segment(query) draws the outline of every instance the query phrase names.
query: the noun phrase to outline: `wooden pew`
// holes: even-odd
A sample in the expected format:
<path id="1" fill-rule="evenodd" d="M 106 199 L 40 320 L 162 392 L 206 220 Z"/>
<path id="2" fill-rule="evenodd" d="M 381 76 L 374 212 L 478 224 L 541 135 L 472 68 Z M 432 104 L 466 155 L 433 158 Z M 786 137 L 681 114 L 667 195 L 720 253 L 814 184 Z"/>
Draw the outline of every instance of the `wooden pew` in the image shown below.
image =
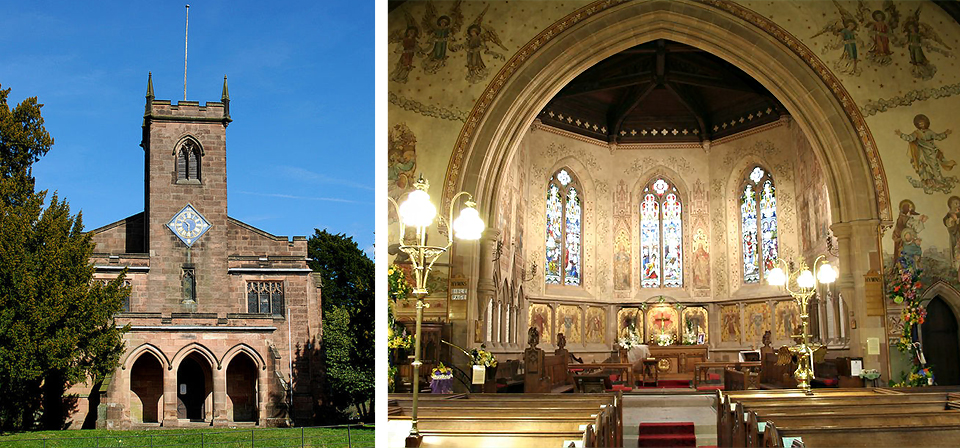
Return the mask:
<path id="1" fill-rule="evenodd" d="M 762 441 L 763 446 L 784 446 L 783 437 L 801 437 L 806 446 L 948 446 L 956 444 L 955 439 L 949 439 L 960 433 L 960 412 L 949 409 L 947 405 L 951 400 L 960 396 L 949 396 L 943 392 L 908 392 L 886 389 L 868 390 L 860 389 L 818 394 L 814 396 L 799 396 L 789 393 L 718 393 L 718 446 L 754 446 Z M 944 435 L 945 431 L 953 436 Z"/>
<path id="2" fill-rule="evenodd" d="M 606 371 L 608 370 L 620 372 L 620 378 L 627 386 L 634 387 L 635 385 L 635 378 L 633 372 L 633 366 L 628 363 L 572 363 L 568 365 L 568 370 L 573 371 L 581 368 L 584 372 L 589 371 Z"/>
<path id="3" fill-rule="evenodd" d="M 759 388 L 759 374 L 762 364 L 760 361 L 729 362 L 725 361 L 705 361 L 695 363 L 694 388 L 698 387 L 701 382 L 705 382 L 708 377 L 709 369 L 726 369 L 728 368 L 742 372 L 746 371 L 755 373 L 756 375 L 749 384 L 753 384 L 753 389 Z"/>
<path id="4" fill-rule="evenodd" d="M 473 394 L 445 397 L 421 397 L 418 407 L 418 428 L 424 437 L 422 446 L 560 446 L 564 441 L 579 440 L 585 446 L 622 446 L 622 394 L 618 393 L 568 395 L 542 394 L 507 395 L 503 394 Z M 412 403 L 412 395 L 391 395 L 390 405 L 402 409 L 405 415 L 389 416 L 393 420 L 409 419 Z"/>

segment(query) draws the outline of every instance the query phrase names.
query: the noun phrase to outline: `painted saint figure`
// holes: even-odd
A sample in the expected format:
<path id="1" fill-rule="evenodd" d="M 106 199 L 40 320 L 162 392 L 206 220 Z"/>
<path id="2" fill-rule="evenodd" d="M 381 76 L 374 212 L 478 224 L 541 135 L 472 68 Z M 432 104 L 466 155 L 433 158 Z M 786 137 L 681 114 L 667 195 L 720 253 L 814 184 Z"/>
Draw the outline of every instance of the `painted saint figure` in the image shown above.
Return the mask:
<path id="1" fill-rule="evenodd" d="M 834 1 L 835 6 L 841 16 L 839 20 L 832 21 L 811 37 L 811 39 L 824 34 L 831 34 L 835 36 L 834 41 L 824 46 L 822 50 L 824 54 L 832 50 L 843 49 L 840 59 L 835 61 L 834 66 L 837 71 L 852 75 L 858 75 L 862 72 L 858 65 L 859 56 L 858 47 L 860 43 L 857 34 L 859 26 L 856 18 L 838 3 Z"/>
<path id="2" fill-rule="evenodd" d="M 908 134 L 895 130 L 895 134 L 909 143 L 908 148 L 912 166 L 919 176 L 919 180 L 910 176 L 906 177 L 914 187 L 923 189 L 925 193 L 931 194 L 935 192 L 950 193 L 958 181 L 957 176 L 943 176 L 941 169 L 949 171 L 956 165 L 956 161 L 946 159 L 943 153 L 937 146 L 935 140 L 945 140 L 952 132 L 949 128 L 940 134 L 929 129 L 930 121 L 927 116 L 920 114 L 915 116 L 914 123 L 916 130 Z"/>
<path id="3" fill-rule="evenodd" d="M 893 252 L 894 265 L 899 265 L 905 267 L 917 267 L 922 252 L 919 245 L 918 233 L 924 229 L 927 216 L 916 213 L 914 203 L 909 200 L 902 200 L 899 205 L 900 212 L 892 233 L 892 238 L 894 242 L 894 254 Z"/>
<path id="4" fill-rule="evenodd" d="M 459 0 L 454 3 L 449 15 L 439 15 L 432 2 L 427 2 L 427 11 L 421 23 L 428 37 L 425 45 L 422 49 L 425 59 L 423 66 L 424 71 L 430 74 L 437 73 L 445 64 L 448 57 L 448 52 L 456 51 L 456 47 L 450 45 L 457 40 L 456 35 L 459 31 L 463 21 L 462 13 L 460 9 L 461 1 Z"/>
<path id="5" fill-rule="evenodd" d="M 932 78 L 937 71 L 936 66 L 926 57 L 925 50 L 948 55 L 951 48 L 943 41 L 933 28 L 925 23 L 920 22 L 919 16 L 922 4 L 916 8 L 913 14 L 904 21 L 901 32 L 906 36 L 906 42 L 912 68 L 911 72 L 914 77 L 926 80 Z M 935 46 L 935 42 L 944 48 Z"/>
<path id="6" fill-rule="evenodd" d="M 419 28 L 413 26 L 405 29 L 401 38 L 395 39 L 391 39 L 391 43 L 399 42 L 400 44 L 398 51 L 401 55 L 394 69 L 390 75 L 390 80 L 395 82 L 406 83 L 410 72 L 414 67 L 413 63 L 414 57 L 418 51 L 418 46 L 420 33 Z"/>
<path id="7" fill-rule="evenodd" d="M 467 71 L 466 80 L 472 83 L 480 82 L 489 74 L 489 70 L 483 60 L 482 54 L 489 55 L 495 59 L 502 60 L 506 59 L 502 54 L 492 51 L 487 44 L 491 42 L 505 50 L 507 49 L 502 43 L 495 31 L 489 27 L 483 24 L 483 18 L 489 8 L 489 4 L 484 10 L 467 29 L 464 36 L 465 41 L 462 46 L 466 51 L 466 65 Z"/>
<path id="8" fill-rule="evenodd" d="M 960 281 L 960 197 L 953 196 L 948 199 L 948 211 L 943 220 L 944 225 L 947 229 L 949 235 L 951 252 L 951 265 L 958 277 L 958 281 Z"/>
<path id="9" fill-rule="evenodd" d="M 887 65 L 892 63 L 890 46 L 891 36 L 890 31 L 896 28 L 897 24 L 897 19 L 894 8 L 890 22 L 888 23 L 886 14 L 882 11 L 878 10 L 873 11 L 872 15 L 873 21 L 864 25 L 871 30 L 871 47 L 869 51 L 869 57 L 871 61 L 880 65 Z"/>

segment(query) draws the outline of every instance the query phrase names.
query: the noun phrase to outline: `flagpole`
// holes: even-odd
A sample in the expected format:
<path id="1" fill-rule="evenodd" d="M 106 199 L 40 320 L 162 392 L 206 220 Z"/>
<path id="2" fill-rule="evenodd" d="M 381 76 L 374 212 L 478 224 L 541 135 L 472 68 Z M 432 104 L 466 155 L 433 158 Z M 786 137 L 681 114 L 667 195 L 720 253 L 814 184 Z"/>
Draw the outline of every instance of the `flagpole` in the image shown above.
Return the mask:
<path id="1" fill-rule="evenodd" d="M 186 94 L 187 74 L 187 48 L 189 21 L 189 9 L 190 5 L 188 3 L 186 6 L 186 13 L 185 36 L 184 59 L 184 75 L 183 98 L 185 102 L 187 98 Z"/>

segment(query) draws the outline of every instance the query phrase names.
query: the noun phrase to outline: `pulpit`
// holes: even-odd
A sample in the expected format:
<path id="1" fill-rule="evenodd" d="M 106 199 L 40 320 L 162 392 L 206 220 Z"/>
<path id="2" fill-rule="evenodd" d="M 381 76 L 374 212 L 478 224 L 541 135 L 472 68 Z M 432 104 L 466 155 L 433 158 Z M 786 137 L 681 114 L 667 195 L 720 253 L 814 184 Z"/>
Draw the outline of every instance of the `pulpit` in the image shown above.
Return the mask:
<path id="1" fill-rule="evenodd" d="M 696 364 L 707 360 L 707 345 L 673 345 L 661 346 L 649 345 L 650 357 L 657 359 L 657 366 L 658 376 L 660 380 L 682 380 L 693 381 L 696 370 Z"/>

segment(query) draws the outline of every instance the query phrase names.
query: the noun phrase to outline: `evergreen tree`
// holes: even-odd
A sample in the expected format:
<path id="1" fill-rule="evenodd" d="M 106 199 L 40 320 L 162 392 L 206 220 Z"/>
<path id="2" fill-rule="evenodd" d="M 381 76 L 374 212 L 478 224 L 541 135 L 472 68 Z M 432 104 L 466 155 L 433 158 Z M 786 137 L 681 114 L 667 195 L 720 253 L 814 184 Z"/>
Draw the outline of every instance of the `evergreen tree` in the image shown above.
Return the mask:
<path id="1" fill-rule="evenodd" d="M 367 404 L 374 396 L 374 264 L 351 238 L 343 234 L 333 234 L 317 229 L 308 242 L 308 254 L 310 267 L 321 275 L 322 281 L 323 337 L 321 350 L 325 375 L 325 404 L 333 407 L 335 413 L 342 413 L 349 405 L 354 405 L 363 419 L 372 418 L 372 409 L 367 409 Z"/>
<path id="2" fill-rule="evenodd" d="M 93 250 L 91 235 L 84 233 L 80 213 L 73 217 L 66 202 L 53 195 L 45 210 L 46 191 L 35 192 L 30 166 L 49 150 L 53 142 L 45 129 L 36 98 L 27 99 L 11 110 L 7 105 L 8 90 L 0 90 L 0 397 L 0 428 L 7 430 L 33 429 L 39 422 L 47 429 L 59 429 L 64 425 L 72 400 L 63 394 L 72 384 L 104 377 L 115 369 L 123 349 L 122 329 L 116 328 L 113 316 L 120 310 L 128 289 L 122 287 L 123 275 L 107 284 L 92 281 L 94 270 L 90 260 Z"/>

